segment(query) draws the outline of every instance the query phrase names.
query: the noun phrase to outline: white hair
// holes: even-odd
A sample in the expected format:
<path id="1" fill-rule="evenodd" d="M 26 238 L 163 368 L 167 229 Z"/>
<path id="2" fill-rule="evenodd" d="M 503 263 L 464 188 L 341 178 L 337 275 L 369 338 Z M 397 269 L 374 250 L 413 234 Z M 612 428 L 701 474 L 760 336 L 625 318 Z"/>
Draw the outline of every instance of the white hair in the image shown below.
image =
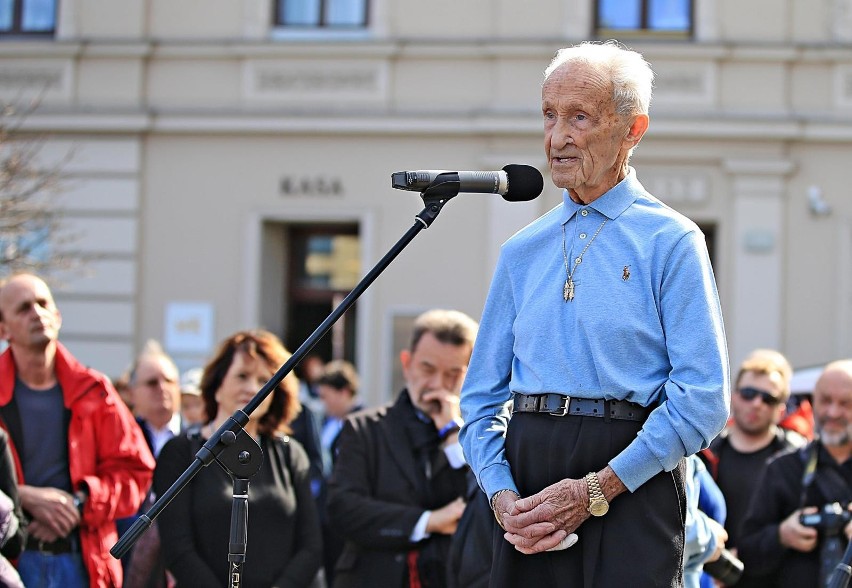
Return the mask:
<path id="1" fill-rule="evenodd" d="M 605 42 L 586 42 L 559 50 L 544 73 L 544 83 L 554 71 L 566 63 L 581 63 L 591 66 L 608 77 L 613 85 L 613 99 L 617 113 L 628 116 L 648 113 L 651 99 L 654 75 L 650 65 L 639 53 L 625 48 L 616 41 L 610 40 Z"/>

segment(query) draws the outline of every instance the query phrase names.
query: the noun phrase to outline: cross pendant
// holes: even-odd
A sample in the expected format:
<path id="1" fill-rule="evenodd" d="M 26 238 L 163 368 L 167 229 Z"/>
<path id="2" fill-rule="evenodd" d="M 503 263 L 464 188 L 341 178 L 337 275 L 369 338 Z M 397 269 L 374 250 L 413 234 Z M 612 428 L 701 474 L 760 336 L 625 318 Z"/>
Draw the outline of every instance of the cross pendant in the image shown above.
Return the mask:
<path id="1" fill-rule="evenodd" d="M 565 283 L 563 290 L 563 297 L 566 302 L 574 300 L 574 290 L 575 286 L 572 278 L 569 278 Z"/>

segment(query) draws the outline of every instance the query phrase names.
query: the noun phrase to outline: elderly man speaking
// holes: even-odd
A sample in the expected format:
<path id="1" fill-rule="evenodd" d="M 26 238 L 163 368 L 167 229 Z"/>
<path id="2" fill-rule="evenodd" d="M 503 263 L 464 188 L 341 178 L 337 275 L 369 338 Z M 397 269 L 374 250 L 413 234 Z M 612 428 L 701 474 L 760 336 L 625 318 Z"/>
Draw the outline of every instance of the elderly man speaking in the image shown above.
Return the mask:
<path id="1" fill-rule="evenodd" d="M 460 436 L 467 457 L 505 533 L 496 543 L 490 586 L 681 586 L 682 580 L 685 457 L 707 446 L 726 423 L 730 393 L 726 342 L 716 286 L 703 234 L 696 225 L 645 191 L 627 160 L 648 128 L 653 71 L 641 55 L 611 42 L 582 44 L 559 51 L 546 71 L 542 92 L 545 150 L 554 184 L 564 190 L 562 203 L 517 233 L 503 245 L 483 313 L 480 330 L 460 401 L 465 423 Z"/>

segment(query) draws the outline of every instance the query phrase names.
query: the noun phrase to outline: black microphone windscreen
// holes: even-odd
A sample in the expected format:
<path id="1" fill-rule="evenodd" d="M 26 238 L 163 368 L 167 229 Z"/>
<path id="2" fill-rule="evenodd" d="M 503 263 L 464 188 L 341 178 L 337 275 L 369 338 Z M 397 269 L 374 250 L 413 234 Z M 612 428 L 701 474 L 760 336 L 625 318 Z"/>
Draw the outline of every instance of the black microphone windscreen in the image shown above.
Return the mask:
<path id="1" fill-rule="evenodd" d="M 528 165 L 516 164 L 509 164 L 502 168 L 506 173 L 508 181 L 508 191 L 502 196 L 505 200 L 514 202 L 521 201 L 528 201 L 537 198 L 543 190 L 544 182 L 542 174 L 534 167 Z"/>

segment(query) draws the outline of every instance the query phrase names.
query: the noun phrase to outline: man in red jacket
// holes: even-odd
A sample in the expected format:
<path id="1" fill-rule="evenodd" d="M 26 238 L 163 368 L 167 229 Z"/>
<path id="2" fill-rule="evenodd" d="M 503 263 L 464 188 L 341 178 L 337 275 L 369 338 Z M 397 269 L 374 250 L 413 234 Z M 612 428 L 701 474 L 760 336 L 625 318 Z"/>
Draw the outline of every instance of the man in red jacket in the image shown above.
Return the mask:
<path id="1" fill-rule="evenodd" d="M 130 412 L 105 376 L 80 364 L 57 340 L 62 320 L 47 284 L 35 275 L 17 274 L 0 285 L 0 335 L 10 346 L 0 357 L 0 425 L 9 432 L 18 475 L 20 498 L 28 523 L 29 538 L 18 562 L 19 571 L 26 586 L 121 587 L 122 573 L 120 562 L 111 557 L 108 550 L 117 540 L 115 519 L 136 513 L 150 484 L 154 460 Z"/>

